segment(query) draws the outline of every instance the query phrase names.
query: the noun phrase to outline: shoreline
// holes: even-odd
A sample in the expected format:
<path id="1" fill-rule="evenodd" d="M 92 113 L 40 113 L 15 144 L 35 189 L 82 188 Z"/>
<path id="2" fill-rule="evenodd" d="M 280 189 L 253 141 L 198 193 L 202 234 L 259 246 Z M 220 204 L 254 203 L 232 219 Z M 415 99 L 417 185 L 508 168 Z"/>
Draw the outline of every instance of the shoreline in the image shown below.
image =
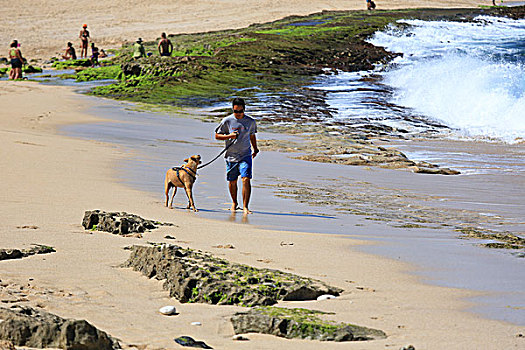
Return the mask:
<path id="1" fill-rule="evenodd" d="M 167 233 L 176 236 L 174 243 L 211 252 L 230 260 L 254 266 L 276 268 L 319 279 L 345 289 L 343 296 L 335 300 L 320 302 L 284 303 L 278 305 L 299 306 L 337 312 L 337 320 L 385 330 L 388 336 L 386 340 L 344 344 L 347 348 L 375 349 L 386 346 L 400 347 L 409 344 L 430 349 L 476 347 L 510 347 L 523 345 L 523 339 L 516 337 L 523 328 L 502 322 L 484 319 L 464 311 L 470 304 L 463 299 L 474 296 L 472 292 L 426 285 L 418 278 L 405 273 L 413 268 L 406 264 L 354 251 L 348 255 L 348 250 L 361 242 L 337 236 L 263 230 L 247 226 L 198 218 L 190 213 L 166 209 L 159 204 L 159 199 L 140 191 L 133 190 L 116 179 L 115 162 L 133 155 L 121 147 L 94 141 L 80 140 L 57 134 L 56 127 L 65 123 L 92 122 L 98 120 L 84 113 L 90 102 L 66 88 L 49 87 L 31 83 L 7 83 L 0 97 L 0 101 L 10 107 L 2 113 L 0 130 L 6 146 L 2 150 L 1 164 L 8 170 L 2 185 L 7 198 L 1 205 L 2 211 L 10 214 L 0 225 L 2 247 L 22 247 L 31 243 L 48 244 L 57 248 L 56 254 L 2 262 L 2 283 L 31 284 L 27 305 L 41 304 L 48 311 L 67 317 L 84 318 L 108 333 L 130 343 L 173 348 L 172 337 L 187 334 L 218 348 L 241 348 L 243 344 L 231 341 L 231 326 L 226 318 L 237 308 L 196 304 L 180 304 L 168 298 L 159 281 L 149 280 L 129 270 L 114 268 L 129 255 L 121 247 L 146 241 L 171 242 L 163 238 Z M 83 211 L 96 208 L 111 211 L 127 211 L 147 218 L 176 223 L 177 228 L 162 228 L 145 234 L 143 239 L 118 237 L 100 232 L 85 232 L 80 225 Z M 250 334 L 249 346 L 264 349 L 283 347 L 294 349 L 317 349 L 320 343 L 313 341 L 288 340 L 262 335 Z M 175 304 L 181 313 L 176 319 L 157 315 L 156 310 L 166 304 Z M 218 244 L 233 244 L 237 249 L 228 250 L 212 247 Z M 323 348 L 330 349 L 343 345 L 323 342 Z M 15 228 L 29 224 L 39 226 L 37 230 Z M 41 289 L 54 290 L 52 294 L 44 295 L 37 293 Z M 294 242 L 294 246 L 283 247 L 278 244 L 283 241 Z M 202 321 L 203 327 L 190 326 L 192 321 Z M 316 255 L 316 265 L 311 264 L 311 255 Z M 36 169 L 38 181 L 32 179 Z"/>
<path id="2" fill-rule="evenodd" d="M 263 148 L 264 154 L 255 163 L 254 194 L 251 205 L 256 215 L 245 217 L 240 213 L 232 216 L 227 209 L 229 198 L 223 178 L 224 166 L 220 160 L 200 171 L 194 193 L 196 204 L 200 211 L 196 216 L 275 230 L 333 234 L 382 243 L 386 247 L 366 246 L 364 251 L 418 265 L 418 275 L 436 285 L 464 288 L 492 294 L 471 310 L 493 319 L 510 320 L 522 325 L 523 317 L 513 308 L 520 305 L 522 293 L 509 297 L 509 293 L 524 289 L 519 279 L 521 259 L 504 250 L 492 250 L 477 246 L 480 240 L 473 239 L 463 240 L 464 236 L 453 228 L 474 222 L 498 229 L 519 229 L 520 193 L 512 184 L 520 178 L 516 176 L 501 176 L 496 186 L 493 176 L 474 175 L 451 177 L 432 176 L 409 173 L 405 171 L 308 162 L 290 158 L 296 155 L 268 151 Z M 213 126 L 191 115 L 202 115 L 197 111 L 185 111 L 183 117 L 175 117 L 170 114 L 135 111 L 129 102 L 107 102 L 105 107 L 90 110 L 95 114 L 105 114 L 114 121 L 107 125 L 82 125 L 65 129 L 68 135 L 108 142 L 113 139 L 120 145 L 134 150 L 139 160 L 121 162 L 118 167 L 126 170 L 127 178 L 119 178 L 123 183 L 157 196 L 159 205 L 163 205 L 159 185 L 163 180 L 162 176 L 168 167 L 178 165 L 181 159 L 197 152 L 207 161 L 220 152 L 221 144 L 212 140 L 211 133 Z M 294 142 L 296 136 L 259 132 L 258 141 L 277 138 Z M 178 193 L 174 202 L 178 211 L 186 207 L 185 195 Z M 454 145 L 447 141 L 428 141 L 444 147 Z M 491 183 L 489 192 L 498 193 L 486 198 L 484 187 Z M 326 192 L 335 186 L 340 193 L 330 192 L 329 199 Z M 505 202 L 514 201 L 514 207 L 500 205 Z M 477 149 L 471 144 L 464 144 L 471 152 Z M 478 213 L 493 213 L 492 218 Z M 411 140 L 406 147 L 416 142 Z"/>

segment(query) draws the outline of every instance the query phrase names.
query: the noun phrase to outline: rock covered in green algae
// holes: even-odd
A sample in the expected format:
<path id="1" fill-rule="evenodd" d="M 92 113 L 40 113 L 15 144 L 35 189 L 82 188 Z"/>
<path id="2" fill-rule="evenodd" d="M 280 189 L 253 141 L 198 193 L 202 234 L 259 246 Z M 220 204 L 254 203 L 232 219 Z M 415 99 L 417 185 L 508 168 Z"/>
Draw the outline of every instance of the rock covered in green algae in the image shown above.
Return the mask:
<path id="1" fill-rule="evenodd" d="M 319 317 L 328 313 L 320 311 L 297 308 L 265 307 L 257 307 L 245 312 L 240 312 L 232 316 L 231 320 L 236 334 L 250 333 L 264 333 L 286 338 L 295 338 L 326 341 L 334 341 L 338 342 L 345 341 L 369 340 L 386 338 L 386 334 L 379 330 L 349 324 L 324 321 Z"/>
<path id="2" fill-rule="evenodd" d="M 211 304 L 251 306 L 262 305 L 271 305 L 280 300 L 314 300 L 319 296 L 325 294 L 339 295 L 343 290 L 326 284 L 320 281 L 270 269 L 260 269 L 244 265 L 229 262 L 201 252 L 172 245 L 161 246 L 133 246 L 130 258 L 123 266 L 132 268 L 151 278 L 155 277 L 160 280 L 165 280 L 164 288 L 169 290 L 171 296 L 176 298 L 182 302 L 198 302 Z"/>

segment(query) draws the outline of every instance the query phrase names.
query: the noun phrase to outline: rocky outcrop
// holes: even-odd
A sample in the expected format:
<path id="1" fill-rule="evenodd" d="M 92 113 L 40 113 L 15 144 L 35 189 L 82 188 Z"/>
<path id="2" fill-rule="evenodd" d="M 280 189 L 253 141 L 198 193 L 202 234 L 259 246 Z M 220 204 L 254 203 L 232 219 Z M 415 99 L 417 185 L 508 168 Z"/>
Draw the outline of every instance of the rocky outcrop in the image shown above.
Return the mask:
<path id="1" fill-rule="evenodd" d="M 0 260 L 17 259 L 37 254 L 45 254 L 55 252 L 55 250 L 53 247 L 42 245 L 33 245 L 33 247 L 26 249 L 0 249 Z"/>
<path id="2" fill-rule="evenodd" d="M 198 302 L 211 304 L 251 306 L 276 304 L 279 300 L 314 300 L 319 296 L 325 294 L 339 295 L 343 290 L 339 288 L 329 286 L 320 281 L 270 269 L 259 269 L 244 265 L 229 262 L 201 252 L 172 245 L 160 246 L 133 246 L 130 257 L 123 266 L 139 271 L 150 278 L 154 277 L 160 280 L 165 280 L 164 287 L 170 292 L 170 296 L 174 297 L 183 302 Z"/>
<path id="3" fill-rule="evenodd" d="M 168 223 L 161 223 L 156 221 L 144 219 L 136 215 L 123 212 L 107 212 L 99 210 L 94 210 L 90 211 L 86 211 L 81 225 L 87 230 L 93 230 L 104 231 L 120 235 L 126 235 L 136 233 L 142 233 L 148 230 L 156 229 L 158 226 L 165 225 L 173 225 Z"/>
<path id="4" fill-rule="evenodd" d="M 258 307 L 245 312 L 236 313 L 231 319 L 236 334 L 251 333 L 264 333 L 286 338 L 295 338 L 326 341 L 354 341 L 380 339 L 386 338 L 386 334 L 379 330 L 349 324 L 324 321 L 319 317 L 328 314 L 320 311 L 295 308 L 263 307 Z"/>
<path id="5" fill-rule="evenodd" d="M 53 314 L 28 307 L 14 306 L 10 309 L 0 308 L 0 339 L 10 342 L 17 346 L 22 346 L 38 348 L 48 348 L 48 347 L 72 350 L 105 350 L 120 349 L 118 342 L 113 339 L 104 332 L 99 330 L 84 320 L 65 319 Z"/>

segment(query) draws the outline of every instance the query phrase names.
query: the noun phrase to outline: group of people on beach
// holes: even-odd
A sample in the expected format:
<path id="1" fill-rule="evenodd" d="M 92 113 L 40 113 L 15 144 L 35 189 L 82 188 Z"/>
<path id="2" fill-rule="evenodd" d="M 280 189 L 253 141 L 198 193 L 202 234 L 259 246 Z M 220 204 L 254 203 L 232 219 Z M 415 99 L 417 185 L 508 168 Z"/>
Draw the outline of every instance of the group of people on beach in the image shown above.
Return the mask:
<path id="1" fill-rule="evenodd" d="M 88 50 L 89 46 L 90 34 L 87 28 L 87 24 L 83 24 L 82 30 L 80 32 L 79 37 L 81 41 L 80 48 L 80 58 L 88 58 Z M 93 67 L 99 65 L 98 58 L 108 57 L 107 56 L 103 49 L 98 49 L 92 41 L 91 46 L 91 54 L 90 59 Z M 72 43 L 68 41 L 66 50 L 63 56 L 62 54 L 62 58 L 66 60 L 77 60 L 77 55 L 75 49 Z"/>

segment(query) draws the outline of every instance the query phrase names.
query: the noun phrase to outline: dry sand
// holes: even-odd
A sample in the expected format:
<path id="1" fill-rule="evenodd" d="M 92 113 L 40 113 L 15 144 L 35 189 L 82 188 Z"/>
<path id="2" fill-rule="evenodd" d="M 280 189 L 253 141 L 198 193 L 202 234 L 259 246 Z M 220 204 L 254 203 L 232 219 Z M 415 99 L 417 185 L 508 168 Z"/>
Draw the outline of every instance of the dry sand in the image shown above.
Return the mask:
<path id="1" fill-rule="evenodd" d="M 164 3 L 150 0 L 138 1 L 123 0 L 101 1 L 55 0 L 34 1 L 30 0 L 4 1 L 0 7 L 0 47 L 4 47 L 6 53 L 11 39 L 17 39 L 22 44 L 21 49 L 26 58 L 48 59 L 58 52 L 63 52 L 69 40 L 77 46 L 81 43 L 78 38 L 82 24 L 88 24 L 92 39 L 99 48 L 119 47 L 124 41 L 132 42 L 141 36 L 145 41 L 159 39 L 161 31 L 170 34 L 209 31 L 244 27 L 252 23 L 259 23 L 276 20 L 289 15 L 304 15 L 325 10 L 335 10 L 366 9 L 366 0 L 328 0 L 322 1 L 300 0 L 222 0 L 204 1 L 200 0 L 186 1 L 177 0 Z M 377 0 L 377 9 L 419 8 L 428 7 L 476 7 L 480 5 L 490 5 L 492 1 L 460 0 L 456 1 L 444 0 Z"/>
<path id="2" fill-rule="evenodd" d="M 463 300 L 473 292 L 425 285 L 409 274 L 413 267 L 398 262 L 357 252 L 353 247 L 366 243 L 337 236 L 268 231 L 244 225 L 206 220 L 181 210 L 168 210 L 162 206 L 162 193 L 158 197 L 131 189 L 115 181 L 115 162 L 134 155 L 116 146 L 70 138 L 57 134 L 57 127 L 70 123 L 88 123 L 98 120 L 85 112 L 94 103 L 104 103 L 75 94 L 70 88 L 45 86 L 29 82 L 1 82 L 0 97 L 1 176 L 0 191 L 4 194 L 0 206 L 0 248 L 24 248 L 33 243 L 50 245 L 56 248 L 56 253 L 0 262 L 0 299 L 6 301 L 19 299 L 22 304 L 38 306 L 64 317 L 82 318 L 129 344 L 147 344 L 149 348 L 181 348 L 171 340 L 179 335 L 189 335 L 218 349 L 336 349 L 395 349 L 411 343 L 418 349 L 516 349 L 525 347 L 525 340 L 516 336 L 523 328 L 497 321 L 483 319 L 464 311 L 470 305 Z M 336 300 L 282 304 L 338 312 L 335 319 L 384 330 L 388 339 L 371 342 L 345 343 L 287 340 L 265 335 L 249 335 L 250 342 L 232 342 L 233 330 L 227 318 L 239 307 L 180 304 L 163 291 L 159 281 L 151 280 L 127 269 L 117 268 L 130 254 L 122 247 L 148 241 L 165 241 L 211 252 L 234 261 L 254 266 L 275 268 L 319 279 L 346 289 L 344 295 Z M 87 22 L 95 40 L 106 45 L 115 45 L 141 35 L 146 40 L 155 39 L 161 31 L 172 33 L 232 28 L 275 19 L 292 14 L 305 14 L 321 10 L 364 8 L 364 1 L 244 1 L 241 6 L 235 1 L 182 1 L 168 6 L 148 1 L 75 2 L 71 1 L 22 1 L 3 4 L 0 10 L 0 39 L 5 48 L 12 37 L 21 40 L 23 53 L 28 57 L 48 58 L 68 40 L 75 40 L 80 24 Z M 86 232 L 80 225 L 84 210 L 128 211 L 146 218 L 176 223 L 177 227 L 165 227 L 146 234 L 144 239 L 118 237 L 100 232 Z M 389 1 L 388 8 L 436 6 L 476 6 L 477 1 Z M 181 315 L 167 318 L 157 313 L 160 306 L 175 304 Z M 233 244 L 237 249 L 212 248 L 219 244 Z M 280 246 L 281 241 L 294 242 L 294 246 Z M 176 241 L 163 239 L 165 235 L 176 236 Z M 190 326 L 193 321 L 200 321 L 203 326 Z M 377 0 L 378 8 L 387 7 Z"/>
<path id="3" fill-rule="evenodd" d="M 408 344 L 427 349 L 508 349 L 524 347 L 524 339 L 517 336 L 524 328 L 497 321 L 483 319 L 462 310 L 469 306 L 464 300 L 471 292 L 425 285 L 409 274 L 410 266 L 394 261 L 356 252 L 353 246 L 366 243 L 336 236 L 269 231 L 232 223 L 206 220 L 186 211 L 165 209 L 162 205 L 162 194 L 154 196 L 130 189 L 115 180 L 114 162 L 133 155 L 113 145 L 74 139 L 56 134 L 56 128 L 67 123 L 94 122 L 96 118 L 85 113 L 95 100 L 73 93 L 70 88 L 45 86 L 29 82 L 2 82 L 0 124 L 2 144 L 0 165 L 3 170 L 0 190 L 5 194 L 1 203 L 0 248 L 24 248 L 34 243 L 56 247 L 57 253 L 1 262 L 2 300 L 22 299 L 21 303 L 40 307 L 64 317 L 83 318 L 127 343 L 146 344 L 150 347 L 179 348 L 171 339 L 181 335 L 189 335 L 219 349 L 241 348 L 252 349 L 319 349 L 344 348 L 359 349 L 398 348 Z M 252 266 L 275 268 L 322 280 L 345 289 L 342 298 L 320 302 L 288 302 L 281 305 L 306 307 L 337 312 L 335 319 L 384 330 L 389 338 L 380 341 L 338 344 L 325 342 L 288 340 L 262 335 L 249 335 L 250 342 L 232 342 L 233 330 L 227 318 L 240 307 L 181 304 L 169 298 L 159 281 L 149 280 L 138 273 L 118 267 L 130 254 L 122 247 L 148 241 L 169 242 L 204 250 Z M 178 227 L 165 227 L 146 234 L 144 238 L 126 238 L 101 232 L 85 232 L 80 224 L 84 211 L 97 208 L 108 211 L 127 211 L 147 218 L 175 223 Z M 181 313 L 178 317 L 166 317 L 157 313 L 159 307 L 175 304 Z M 236 249 L 212 248 L 220 244 L 232 244 Z M 163 239 L 166 234 L 176 237 L 176 241 Z M 280 246 L 282 241 L 295 243 L 290 246 Z M 18 294 L 5 292 L 22 287 Z M 189 325 L 195 321 L 201 322 L 202 326 Z M 19 228 L 32 225 L 39 228 Z"/>

